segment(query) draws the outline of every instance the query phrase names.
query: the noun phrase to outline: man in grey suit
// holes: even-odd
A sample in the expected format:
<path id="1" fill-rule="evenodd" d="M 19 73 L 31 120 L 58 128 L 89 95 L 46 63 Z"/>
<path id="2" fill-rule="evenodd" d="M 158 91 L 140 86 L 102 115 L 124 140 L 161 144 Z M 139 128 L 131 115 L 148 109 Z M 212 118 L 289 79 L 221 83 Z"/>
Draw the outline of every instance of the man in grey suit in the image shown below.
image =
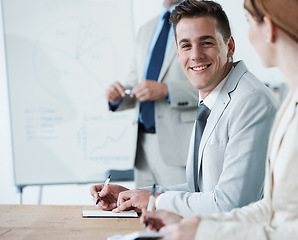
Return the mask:
<path id="1" fill-rule="evenodd" d="M 186 158 L 189 144 L 188 140 L 191 134 L 192 124 L 195 118 L 197 109 L 197 104 L 199 97 L 197 90 L 190 84 L 177 61 L 175 43 L 173 31 L 169 22 L 164 16 L 168 15 L 181 0 L 164 0 L 160 16 L 156 17 L 143 26 L 140 30 L 136 40 L 135 58 L 131 66 L 131 70 L 129 75 L 124 83 L 115 82 L 106 90 L 106 97 L 109 102 L 110 110 L 115 111 L 120 111 L 135 108 L 136 112 L 134 124 L 138 130 L 137 145 L 136 149 L 134 174 L 136 186 L 141 187 L 147 186 L 156 183 L 165 186 L 182 183 L 186 181 L 185 174 Z M 163 50 L 164 52 L 164 59 L 157 59 L 154 55 L 154 51 L 159 40 L 159 35 L 163 36 L 165 40 L 164 46 L 159 43 L 157 51 L 157 57 L 163 58 Z M 155 75 L 151 73 L 151 63 L 156 64 L 160 69 L 154 69 Z M 147 123 L 150 119 L 152 116 L 152 122 Z M 148 103 L 152 111 L 148 110 Z"/>
<path id="2" fill-rule="evenodd" d="M 205 1 L 188 0 L 194 4 L 199 3 L 199 7 L 188 9 L 187 3 L 183 2 L 174 10 L 171 17 L 176 39 L 178 60 L 191 83 L 198 89 L 200 94 L 199 111 L 203 108 L 208 109 L 206 124 L 200 142 L 196 141 L 196 126 L 201 119 L 196 121 L 190 141 L 189 153 L 186 167 L 187 183 L 166 188 L 158 187 L 155 204 L 156 209 L 163 209 L 185 215 L 196 213 L 212 213 L 229 210 L 246 205 L 261 198 L 263 193 L 263 185 L 268 138 L 278 106 L 277 100 L 271 91 L 252 74 L 248 70 L 242 60 L 234 63 L 232 58 L 235 50 L 235 44 L 231 33 L 228 19 L 225 13 L 218 4 Z M 133 207 L 141 209 L 147 206 L 150 193 L 149 189 L 141 189 L 129 190 L 117 185 L 110 185 L 103 189 L 101 184 L 96 188 L 102 190 L 99 195 L 103 198 L 99 207 L 103 209 L 112 209 L 117 207 L 114 211 L 118 212 Z M 98 196 L 93 187 L 90 194 L 94 197 Z M 198 151 L 195 144 L 199 144 Z"/>

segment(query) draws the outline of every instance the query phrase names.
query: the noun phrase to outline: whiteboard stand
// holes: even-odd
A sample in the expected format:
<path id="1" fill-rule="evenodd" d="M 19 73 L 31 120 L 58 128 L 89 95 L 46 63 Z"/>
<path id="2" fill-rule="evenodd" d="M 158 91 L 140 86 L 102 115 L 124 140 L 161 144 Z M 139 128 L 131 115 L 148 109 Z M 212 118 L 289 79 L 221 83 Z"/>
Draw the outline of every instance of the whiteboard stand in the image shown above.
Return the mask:
<path id="1" fill-rule="evenodd" d="M 20 205 L 24 204 L 23 203 L 23 189 L 25 186 L 20 185 L 22 186 L 17 186 L 18 193 L 20 194 L 19 197 L 20 197 L 19 200 Z"/>
<path id="2" fill-rule="evenodd" d="M 133 182 L 134 180 L 134 169 L 119 170 L 115 169 L 111 169 L 107 171 L 106 172 L 105 174 L 106 176 L 103 180 L 110 175 L 112 175 L 111 181 L 114 182 Z M 40 187 L 39 190 L 38 203 L 39 205 L 42 204 L 42 199 L 44 187 L 46 185 L 50 185 L 69 184 L 87 184 L 91 182 L 76 182 L 66 183 L 60 182 L 62 183 L 44 184 L 34 184 L 20 185 L 16 185 L 17 189 L 17 191 L 19 194 L 19 204 L 22 205 L 23 203 L 23 192 L 24 188 L 28 186 L 32 186 L 36 185 Z"/>
<path id="3" fill-rule="evenodd" d="M 43 185 L 40 185 L 40 189 L 39 194 L 38 204 L 40 205 L 42 201 L 43 187 Z"/>

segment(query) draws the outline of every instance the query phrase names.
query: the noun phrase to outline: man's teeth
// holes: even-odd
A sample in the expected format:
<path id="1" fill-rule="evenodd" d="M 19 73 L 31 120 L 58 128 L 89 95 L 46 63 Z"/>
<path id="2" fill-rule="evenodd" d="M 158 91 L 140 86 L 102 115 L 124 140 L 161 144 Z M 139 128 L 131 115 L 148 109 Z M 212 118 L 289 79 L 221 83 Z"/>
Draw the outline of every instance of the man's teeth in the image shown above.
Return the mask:
<path id="1" fill-rule="evenodd" d="M 193 70 L 197 70 L 197 71 L 206 69 L 208 67 L 206 64 L 205 66 L 193 67 Z"/>

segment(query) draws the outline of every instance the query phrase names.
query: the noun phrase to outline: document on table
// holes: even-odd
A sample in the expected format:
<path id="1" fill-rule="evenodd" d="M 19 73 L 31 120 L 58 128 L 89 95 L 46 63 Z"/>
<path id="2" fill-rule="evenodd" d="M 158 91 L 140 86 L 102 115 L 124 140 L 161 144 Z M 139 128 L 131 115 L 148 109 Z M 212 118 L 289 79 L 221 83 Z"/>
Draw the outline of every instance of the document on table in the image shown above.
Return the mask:
<path id="1" fill-rule="evenodd" d="M 152 231 L 138 231 L 125 235 L 115 235 L 111 237 L 110 237 L 106 240 L 127 240 L 144 239 L 157 239 L 163 237 L 164 237 L 167 235 L 164 233 Z"/>
<path id="2" fill-rule="evenodd" d="M 115 213 L 111 211 L 90 210 L 89 210 L 83 210 L 82 215 L 83 218 L 133 218 L 138 217 L 138 216 L 137 212 L 133 211 L 123 211 L 119 213 Z"/>

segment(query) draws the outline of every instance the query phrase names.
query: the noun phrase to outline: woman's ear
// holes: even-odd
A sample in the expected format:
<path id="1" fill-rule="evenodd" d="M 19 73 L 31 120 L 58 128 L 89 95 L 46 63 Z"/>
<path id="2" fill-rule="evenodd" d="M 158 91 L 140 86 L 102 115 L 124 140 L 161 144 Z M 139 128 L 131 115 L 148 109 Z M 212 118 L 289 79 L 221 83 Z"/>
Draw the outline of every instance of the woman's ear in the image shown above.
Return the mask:
<path id="1" fill-rule="evenodd" d="M 266 42 L 269 43 L 274 43 L 276 39 L 276 27 L 271 20 L 271 19 L 265 16 L 264 16 L 265 32 Z"/>

